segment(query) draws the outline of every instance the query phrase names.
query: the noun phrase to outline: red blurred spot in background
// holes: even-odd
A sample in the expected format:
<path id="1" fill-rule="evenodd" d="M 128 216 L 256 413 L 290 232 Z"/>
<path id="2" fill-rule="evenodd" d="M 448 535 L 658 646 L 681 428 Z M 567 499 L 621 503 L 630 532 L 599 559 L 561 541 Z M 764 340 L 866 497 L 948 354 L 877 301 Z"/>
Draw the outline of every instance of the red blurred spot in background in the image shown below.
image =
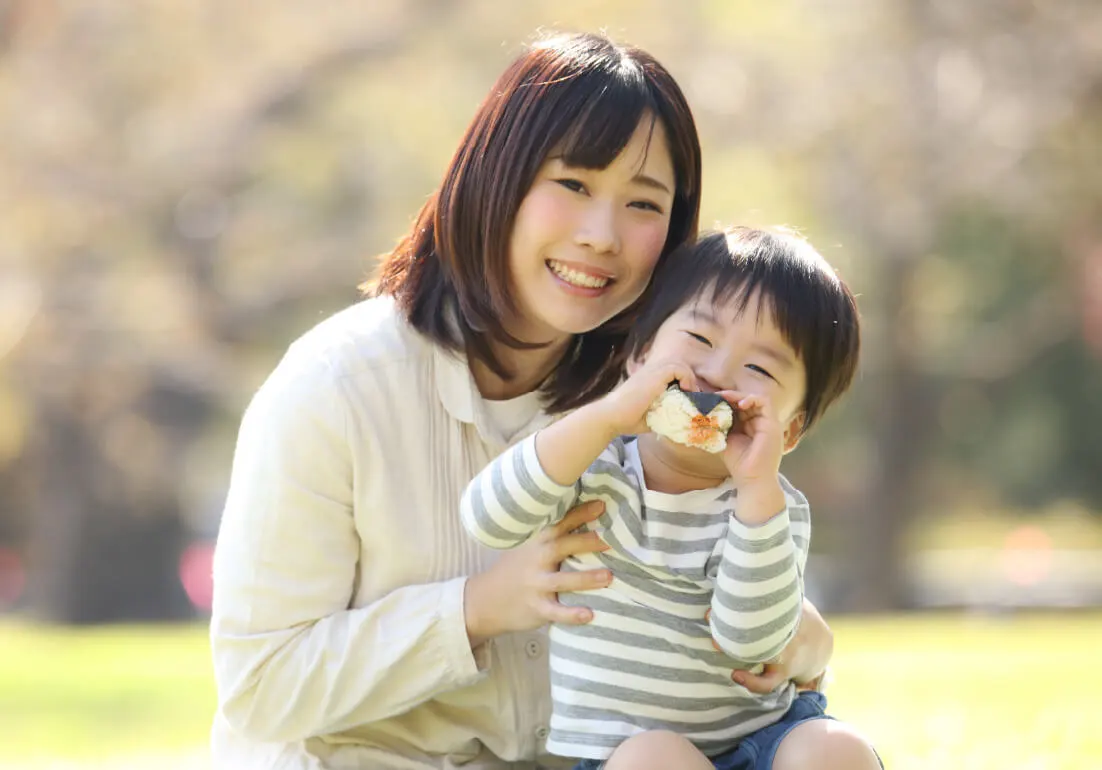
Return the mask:
<path id="1" fill-rule="evenodd" d="M 1027 525 L 1011 530 L 1006 537 L 1003 553 L 1003 570 L 1007 579 L 1020 586 L 1029 586 L 1037 584 L 1046 578 L 1051 570 L 1053 551 L 1051 539 L 1044 530 L 1036 526 Z"/>
<path id="2" fill-rule="evenodd" d="M 25 569 L 20 555 L 12 549 L 0 547 L 0 609 L 14 605 L 22 596 L 25 587 L 26 579 Z"/>
<path id="3" fill-rule="evenodd" d="M 214 548 L 213 542 L 197 542 L 185 549 L 179 558 L 179 579 L 191 603 L 199 610 L 210 611 L 212 603 L 212 567 Z"/>

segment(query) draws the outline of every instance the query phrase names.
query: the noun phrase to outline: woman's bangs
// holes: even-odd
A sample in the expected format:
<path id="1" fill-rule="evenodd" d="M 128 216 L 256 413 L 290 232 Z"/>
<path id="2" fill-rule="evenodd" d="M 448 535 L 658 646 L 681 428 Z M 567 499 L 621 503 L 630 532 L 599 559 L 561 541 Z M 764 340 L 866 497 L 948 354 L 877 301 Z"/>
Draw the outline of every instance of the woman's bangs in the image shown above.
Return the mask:
<path id="1" fill-rule="evenodd" d="M 595 76 L 581 76 L 573 84 L 580 110 L 553 151 L 568 165 L 582 168 L 603 169 L 613 161 L 630 141 L 641 119 L 648 110 L 655 114 L 643 83 L 626 82 L 606 83 L 600 88 L 596 97 L 591 96 L 594 87 L 586 81 Z M 608 76 L 601 74 L 603 80 Z"/>

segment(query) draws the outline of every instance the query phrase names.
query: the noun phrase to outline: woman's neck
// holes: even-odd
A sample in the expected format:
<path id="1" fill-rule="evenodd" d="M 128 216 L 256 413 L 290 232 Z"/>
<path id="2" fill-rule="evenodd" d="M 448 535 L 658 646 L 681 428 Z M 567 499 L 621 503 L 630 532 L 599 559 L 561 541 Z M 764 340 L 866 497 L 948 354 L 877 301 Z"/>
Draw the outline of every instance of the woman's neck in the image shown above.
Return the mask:
<path id="1" fill-rule="evenodd" d="M 651 433 L 639 435 L 637 441 L 646 487 L 652 491 L 670 494 L 679 494 L 691 491 L 716 487 L 730 477 L 724 465 L 717 457 L 698 450 L 682 451 L 682 448 Z"/>
<path id="2" fill-rule="evenodd" d="M 567 337 L 563 340 L 544 347 L 532 349 L 517 349 L 495 342 L 491 344 L 491 348 L 499 363 L 514 376 L 507 381 L 496 374 L 483 362 L 468 355 L 472 374 L 481 395 L 488 400 L 505 400 L 517 397 L 536 390 L 552 373 L 558 365 L 571 339 Z"/>

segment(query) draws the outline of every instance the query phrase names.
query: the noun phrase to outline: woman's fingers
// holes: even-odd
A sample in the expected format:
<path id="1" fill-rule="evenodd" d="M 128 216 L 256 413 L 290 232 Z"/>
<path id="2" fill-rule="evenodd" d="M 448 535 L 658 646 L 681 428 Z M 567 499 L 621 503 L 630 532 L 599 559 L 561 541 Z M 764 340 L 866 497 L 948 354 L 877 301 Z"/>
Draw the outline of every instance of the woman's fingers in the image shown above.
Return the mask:
<path id="1" fill-rule="evenodd" d="M 580 527 L 599 518 L 604 513 L 604 503 L 599 500 L 590 500 L 573 508 L 558 522 L 548 530 L 554 537 L 560 537 L 567 534 Z"/>
<path id="2" fill-rule="evenodd" d="M 592 620 L 593 615 L 590 609 L 583 607 L 567 606 L 550 599 L 540 603 L 539 612 L 547 622 L 575 625 L 579 625 L 587 623 Z"/>
<path id="3" fill-rule="evenodd" d="M 608 544 L 604 543 L 597 532 L 583 532 L 564 535 L 555 539 L 550 545 L 550 553 L 557 564 L 570 556 L 579 554 L 605 551 L 609 549 Z"/>
<path id="4" fill-rule="evenodd" d="M 787 681 L 787 676 L 783 667 L 777 664 L 766 664 L 763 671 L 758 675 L 744 670 L 737 670 L 732 675 L 733 680 L 752 692 L 764 695 L 773 692 L 782 682 Z"/>
<path id="5" fill-rule="evenodd" d="M 553 593 L 561 593 L 587 591 L 606 587 L 611 584 L 612 576 L 608 570 L 598 569 L 576 572 L 568 572 L 548 573 L 546 583 L 546 590 Z"/>

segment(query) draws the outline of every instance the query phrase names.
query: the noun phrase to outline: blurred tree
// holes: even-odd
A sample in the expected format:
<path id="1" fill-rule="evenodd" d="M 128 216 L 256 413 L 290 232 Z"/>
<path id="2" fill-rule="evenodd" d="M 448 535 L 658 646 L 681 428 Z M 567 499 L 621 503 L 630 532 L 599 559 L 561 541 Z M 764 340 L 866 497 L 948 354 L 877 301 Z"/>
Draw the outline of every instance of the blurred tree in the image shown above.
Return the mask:
<path id="1" fill-rule="evenodd" d="M 272 0 L 260 16 L 248 3 L 0 2 L 0 349 L 0 545 L 16 544 L 32 565 L 28 603 L 42 617 L 81 622 L 190 613 L 175 576 L 185 538 L 214 534 L 240 409 L 287 342 L 326 313 L 350 302 L 370 260 L 400 233 L 434 185 L 460 132 L 501 65 L 541 24 L 600 29 L 653 50 L 686 86 L 706 146 L 704 221 L 799 224 L 862 295 L 868 344 L 858 389 L 789 462 L 817 509 L 816 549 L 836 554 L 844 568 L 832 606 L 868 609 L 907 603 L 902 535 L 931 511 L 954 511 L 963 499 L 1016 507 L 1075 496 L 1102 511 L 1099 432 L 1082 428 L 1102 418 L 1097 296 L 1088 292 L 1101 255 L 1102 6 L 1091 0 L 1039 3 L 1028 0 L 753 3 L 547 0 L 508 9 L 490 0 L 416 0 L 324 5 Z"/>

